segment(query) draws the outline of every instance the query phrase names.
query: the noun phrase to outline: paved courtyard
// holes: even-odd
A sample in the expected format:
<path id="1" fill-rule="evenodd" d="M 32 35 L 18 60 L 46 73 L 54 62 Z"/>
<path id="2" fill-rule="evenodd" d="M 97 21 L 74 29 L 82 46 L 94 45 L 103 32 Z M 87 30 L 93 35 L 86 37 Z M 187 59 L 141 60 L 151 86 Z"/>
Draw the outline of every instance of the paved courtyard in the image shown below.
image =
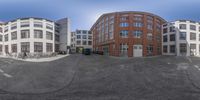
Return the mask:
<path id="1" fill-rule="evenodd" d="M 18 61 L 9 59 L 0 58 L 0 100 L 200 100 L 200 58 L 192 57 L 188 58 L 184 57 L 177 57 L 167 56 L 140 58 L 122 58 L 110 57 L 95 55 L 88 56 L 75 54 L 55 61 L 39 63 Z"/>

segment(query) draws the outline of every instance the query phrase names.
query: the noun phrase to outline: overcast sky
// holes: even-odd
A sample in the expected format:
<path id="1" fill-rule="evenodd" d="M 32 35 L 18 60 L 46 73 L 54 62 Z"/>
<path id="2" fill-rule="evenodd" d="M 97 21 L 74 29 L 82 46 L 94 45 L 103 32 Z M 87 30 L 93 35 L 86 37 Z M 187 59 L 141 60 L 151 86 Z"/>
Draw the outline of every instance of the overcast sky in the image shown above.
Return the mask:
<path id="1" fill-rule="evenodd" d="M 185 19 L 199 21 L 200 19 L 200 0 L 0 0 L 0 20 L 3 21 L 9 21 L 9 20 L 21 17 L 40 17 L 47 18 L 53 20 L 55 20 L 66 17 L 70 18 L 71 22 L 71 28 L 72 30 L 79 29 L 90 29 L 93 24 L 98 18 L 98 17 L 104 13 L 120 11 L 142 11 L 149 12 L 153 13 L 162 17 L 168 21 L 173 21 L 179 19 Z"/>

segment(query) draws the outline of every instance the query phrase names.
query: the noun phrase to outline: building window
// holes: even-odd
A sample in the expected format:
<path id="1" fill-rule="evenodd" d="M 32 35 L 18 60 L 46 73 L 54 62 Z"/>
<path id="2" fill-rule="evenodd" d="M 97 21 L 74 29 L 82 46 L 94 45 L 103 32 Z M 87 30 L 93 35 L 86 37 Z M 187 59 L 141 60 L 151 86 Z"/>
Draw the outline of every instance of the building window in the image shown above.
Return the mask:
<path id="1" fill-rule="evenodd" d="M 196 40 L 196 33 L 192 33 L 191 31 L 190 36 L 190 40 Z"/>
<path id="2" fill-rule="evenodd" d="M 3 30 L 0 26 L 0 31 L 2 34 Z"/>
<path id="3" fill-rule="evenodd" d="M 0 52 L 4 51 L 3 50 L 3 45 L 0 44 Z"/>
<path id="4" fill-rule="evenodd" d="M 179 27 L 179 29 L 186 29 L 186 24 L 180 24 Z"/>
<path id="5" fill-rule="evenodd" d="M 134 31 L 133 30 L 133 34 L 135 38 L 141 38 L 142 34 L 142 31 L 138 30 Z"/>
<path id="6" fill-rule="evenodd" d="M 200 33 L 199 35 L 199 42 L 200 40 Z"/>
<path id="7" fill-rule="evenodd" d="M 159 43 L 161 40 L 161 35 L 159 34 L 156 35 L 156 39 Z"/>
<path id="8" fill-rule="evenodd" d="M 137 27 L 143 27 L 143 23 L 139 22 L 136 22 L 132 24 L 134 25 L 132 26 Z"/>
<path id="9" fill-rule="evenodd" d="M 149 41 L 153 40 L 153 34 L 151 33 L 147 33 L 147 40 L 151 40 Z"/>
<path id="10" fill-rule="evenodd" d="M 28 30 L 21 30 L 21 37 L 22 39 L 26 38 L 30 38 L 30 31 Z"/>
<path id="11" fill-rule="evenodd" d="M 3 41 L 3 37 L 4 36 L 0 35 L 0 41 Z"/>
<path id="12" fill-rule="evenodd" d="M 21 42 L 21 52 L 30 52 L 30 42 Z"/>
<path id="13" fill-rule="evenodd" d="M 34 30 L 34 38 L 43 38 L 43 31 L 41 30 Z"/>
<path id="14" fill-rule="evenodd" d="M 59 52 L 59 44 L 55 44 L 55 52 Z"/>
<path id="15" fill-rule="evenodd" d="M 120 23 L 120 27 L 128 27 L 129 25 L 129 23 L 123 22 L 124 23 Z"/>
<path id="16" fill-rule="evenodd" d="M 168 53 L 168 47 L 169 46 L 165 45 L 163 47 L 163 53 Z"/>
<path id="17" fill-rule="evenodd" d="M 4 29 L 4 32 L 8 32 L 8 27 L 7 25 Z"/>
<path id="18" fill-rule="evenodd" d="M 81 39 L 81 35 L 77 35 L 77 39 Z"/>
<path id="19" fill-rule="evenodd" d="M 5 53 L 9 53 L 9 49 L 8 45 L 5 45 Z"/>
<path id="20" fill-rule="evenodd" d="M 5 36 L 4 34 L 5 41 L 8 41 L 8 34 L 6 34 Z"/>
<path id="21" fill-rule="evenodd" d="M 46 24 L 46 28 L 52 30 L 53 30 L 53 25 L 49 24 Z"/>
<path id="22" fill-rule="evenodd" d="M 147 48 L 147 55 L 149 56 L 153 55 L 153 45 L 148 45 Z"/>
<path id="23" fill-rule="evenodd" d="M 29 22 L 21 22 L 21 27 L 29 27 L 29 25 L 30 27 Z"/>
<path id="24" fill-rule="evenodd" d="M 127 38 L 128 36 L 128 30 L 121 30 L 120 32 L 120 36 L 124 38 Z"/>
<path id="25" fill-rule="evenodd" d="M 41 22 L 34 22 L 34 27 L 42 28 L 43 27 L 43 23 Z"/>
<path id="26" fill-rule="evenodd" d="M 51 43 L 46 43 L 46 51 L 49 52 L 53 52 L 53 44 Z"/>
<path id="27" fill-rule="evenodd" d="M 17 24 L 16 23 L 14 24 L 11 25 L 11 30 L 17 29 Z"/>
<path id="28" fill-rule="evenodd" d="M 89 38 L 91 41 L 92 37 L 93 36 L 88 36 L 88 40 Z"/>
<path id="29" fill-rule="evenodd" d="M 142 21 L 142 15 L 136 16 L 138 15 L 134 15 L 133 20 L 138 21 Z"/>
<path id="30" fill-rule="evenodd" d="M 81 31 L 79 30 L 77 30 L 77 34 L 81 34 Z"/>
<path id="31" fill-rule="evenodd" d="M 151 24 L 147 24 L 147 29 L 149 30 L 153 30 L 153 25 Z"/>
<path id="32" fill-rule="evenodd" d="M 184 43 L 180 43 L 180 53 L 186 53 L 187 51 L 187 45 Z"/>
<path id="33" fill-rule="evenodd" d="M 175 41 L 175 37 L 176 38 L 175 34 L 171 34 L 170 37 L 170 41 Z"/>
<path id="34" fill-rule="evenodd" d="M 16 40 L 17 38 L 17 31 L 13 32 L 11 34 L 11 40 Z"/>
<path id="35" fill-rule="evenodd" d="M 168 36 L 166 35 L 164 36 L 163 37 L 163 42 L 168 42 Z"/>
<path id="36" fill-rule="evenodd" d="M 34 42 L 34 52 L 43 52 L 43 43 L 41 42 Z"/>
<path id="37" fill-rule="evenodd" d="M 53 40 L 53 33 L 52 32 L 48 32 L 47 30 L 46 35 L 46 39 L 49 40 Z"/>
<path id="38" fill-rule="evenodd" d="M 170 53 L 175 53 L 175 45 L 170 45 Z"/>
<path id="39" fill-rule="evenodd" d="M 199 28 L 199 33 L 200 31 L 200 26 Z"/>
<path id="40" fill-rule="evenodd" d="M 83 35 L 82 37 L 83 39 L 87 39 L 87 35 Z"/>
<path id="41" fill-rule="evenodd" d="M 160 55 L 161 53 L 161 47 L 159 46 L 157 46 L 157 54 Z"/>
<path id="42" fill-rule="evenodd" d="M 79 39 L 76 43 L 77 45 L 81 45 L 81 41 Z"/>
<path id="43" fill-rule="evenodd" d="M 193 57 L 195 55 L 196 51 L 196 44 L 190 44 L 190 53 Z"/>
<path id="44" fill-rule="evenodd" d="M 55 41 L 59 42 L 60 38 L 59 40 L 59 35 L 57 34 L 55 34 Z"/>
<path id="45" fill-rule="evenodd" d="M 166 33 L 168 33 L 168 28 L 164 28 L 163 31 L 164 35 Z"/>
<path id="46" fill-rule="evenodd" d="M 88 41 L 88 45 L 92 45 L 92 41 Z"/>
<path id="47" fill-rule="evenodd" d="M 175 32 L 175 27 L 173 26 L 171 27 L 170 28 L 170 32 Z"/>
<path id="48" fill-rule="evenodd" d="M 196 30 L 196 26 L 194 25 L 190 25 L 190 30 L 194 30 L 195 31 Z"/>
<path id="49" fill-rule="evenodd" d="M 13 44 L 11 45 L 12 53 L 17 53 L 17 44 Z"/>
<path id="50" fill-rule="evenodd" d="M 186 40 L 186 32 L 180 32 L 180 36 L 179 39 L 182 40 Z"/>
<path id="51" fill-rule="evenodd" d="M 123 16 L 119 19 L 122 21 L 124 21 L 128 20 L 128 16 Z"/>
<path id="52" fill-rule="evenodd" d="M 87 41 L 82 41 L 82 45 L 87 45 Z"/>
<path id="53" fill-rule="evenodd" d="M 128 45 L 126 44 L 120 44 L 120 56 L 127 56 L 128 50 Z"/>

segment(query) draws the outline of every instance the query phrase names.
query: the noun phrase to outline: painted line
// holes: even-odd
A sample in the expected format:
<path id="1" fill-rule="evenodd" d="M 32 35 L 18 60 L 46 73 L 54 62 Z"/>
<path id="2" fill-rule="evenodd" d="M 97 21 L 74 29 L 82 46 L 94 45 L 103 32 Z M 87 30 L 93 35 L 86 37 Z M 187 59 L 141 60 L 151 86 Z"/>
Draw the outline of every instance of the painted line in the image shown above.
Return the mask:
<path id="1" fill-rule="evenodd" d="M 0 70 L 0 71 L 5 77 L 12 78 L 13 76 L 6 73 L 1 69 Z"/>
<path id="2" fill-rule="evenodd" d="M 1 68 L 0 71 L 1 73 L 5 73 L 4 72 Z"/>
<path id="3" fill-rule="evenodd" d="M 192 62 L 191 58 L 187 57 L 187 59 L 188 59 L 191 64 Z"/>
<path id="4" fill-rule="evenodd" d="M 12 75 L 6 74 L 8 73 L 3 73 L 4 76 L 10 78 L 12 78 Z"/>
<path id="5" fill-rule="evenodd" d="M 194 67 L 198 69 L 199 71 L 200 69 L 200 67 L 198 65 L 194 65 Z"/>

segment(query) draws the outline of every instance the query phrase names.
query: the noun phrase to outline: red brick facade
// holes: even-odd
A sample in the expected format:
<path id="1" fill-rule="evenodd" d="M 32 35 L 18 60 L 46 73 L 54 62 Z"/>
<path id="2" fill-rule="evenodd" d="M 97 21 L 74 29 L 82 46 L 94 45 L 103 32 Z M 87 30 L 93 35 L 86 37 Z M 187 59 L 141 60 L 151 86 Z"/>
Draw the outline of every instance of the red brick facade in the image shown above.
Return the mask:
<path id="1" fill-rule="evenodd" d="M 161 55 L 162 41 L 162 34 L 161 36 L 162 28 L 162 24 L 166 22 L 165 20 L 158 16 L 150 13 L 140 12 L 136 12 L 132 11 L 134 12 L 118 12 L 105 14 L 100 17 L 93 26 L 92 25 L 91 31 L 93 35 L 93 50 L 96 51 L 103 51 L 107 54 L 111 56 L 121 56 L 122 52 L 122 48 L 121 50 L 120 47 L 122 44 L 127 44 L 125 45 L 129 47 L 128 48 L 125 55 L 129 57 L 133 57 L 134 56 L 133 51 L 133 45 L 138 45 L 136 44 L 142 45 L 143 49 L 143 56 L 150 56 Z M 142 32 L 142 34 L 140 38 L 135 38 L 133 32 L 137 30 Z M 120 36 L 122 30 L 124 30 L 128 31 L 128 36 L 124 38 L 125 37 Z M 142 23 L 142 27 L 136 27 L 132 24 L 134 23 L 138 23 Z M 122 27 L 121 28 L 120 23 L 128 23 L 128 27 Z M 150 38 L 152 40 L 148 40 L 149 38 L 147 39 L 147 33 L 152 34 L 152 38 Z M 149 49 L 151 46 L 151 50 L 147 49 L 147 45 Z M 146 27 L 148 27 L 149 25 L 150 29 Z M 114 30 L 111 32 L 109 31 Z M 113 24 L 113 29 L 112 27 Z"/>

